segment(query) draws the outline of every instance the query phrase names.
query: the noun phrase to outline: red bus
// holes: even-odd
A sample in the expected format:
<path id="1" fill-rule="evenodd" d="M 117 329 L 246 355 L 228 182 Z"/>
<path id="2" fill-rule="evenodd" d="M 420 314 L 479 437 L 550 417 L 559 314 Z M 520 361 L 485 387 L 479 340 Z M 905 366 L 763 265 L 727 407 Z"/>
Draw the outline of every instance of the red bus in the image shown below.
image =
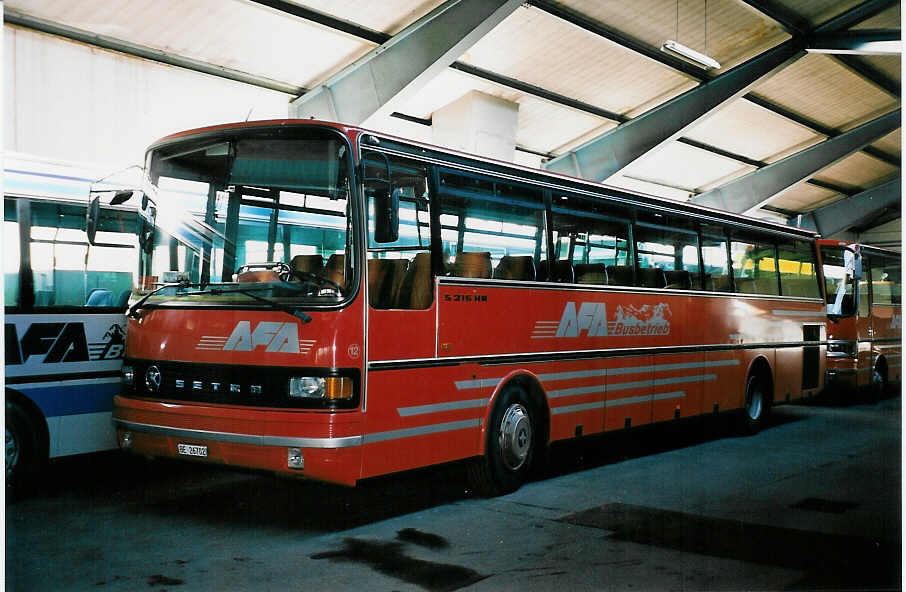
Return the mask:
<path id="1" fill-rule="evenodd" d="M 901 254 L 879 248 L 833 240 L 818 240 L 826 286 L 828 320 L 827 331 L 828 346 L 827 385 L 839 394 L 852 396 L 858 391 L 867 389 L 878 395 L 885 392 L 890 384 L 900 382 L 902 327 L 901 294 Z"/>
<path id="2" fill-rule="evenodd" d="M 179 457 L 267 470 L 350 485 L 364 478 L 474 457 L 471 474 L 475 490 L 491 494 L 515 490 L 550 443 L 580 436 L 725 411 L 738 413 L 746 430 L 758 430 L 772 405 L 817 394 L 824 386 L 826 316 L 814 233 L 419 144 L 352 127 L 310 120 L 235 123 L 176 134 L 156 142 L 147 153 L 148 196 L 157 206 L 157 228 L 147 265 L 152 282 L 167 274 L 179 280 L 160 287 L 130 306 L 123 393 L 115 399 L 114 419 L 121 448 L 146 456 Z"/>

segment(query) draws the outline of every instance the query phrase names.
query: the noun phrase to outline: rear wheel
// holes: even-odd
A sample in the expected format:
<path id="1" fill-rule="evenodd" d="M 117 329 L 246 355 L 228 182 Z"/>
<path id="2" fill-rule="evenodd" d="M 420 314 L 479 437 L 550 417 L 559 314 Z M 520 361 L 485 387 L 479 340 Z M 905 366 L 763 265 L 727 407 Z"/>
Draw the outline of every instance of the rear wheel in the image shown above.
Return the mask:
<path id="1" fill-rule="evenodd" d="M 5 420 L 6 464 L 6 489 L 8 494 L 14 498 L 18 495 L 26 492 L 33 484 L 38 468 L 38 449 L 34 427 L 28 416 L 20 406 L 13 402 L 7 400 Z"/>
<path id="2" fill-rule="evenodd" d="M 740 415 L 742 432 L 746 434 L 754 434 L 759 432 L 765 424 L 770 408 L 770 388 L 766 381 L 758 375 L 751 375 L 747 381 L 744 405 Z"/>
<path id="3" fill-rule="evenodd" d="M 872 380 L 870 392 L 870 400 L 881 400 L 886 393 L 888 388 L 887 372 L 886 367 L 882 362 L 877 362 L 874 366 L 872 372 Z"/>
<path id="4" fill-rule="evenodd" d="M 520 386 L 510 384 L 500 396 L 492 411 L 488 425 L 485 455 L 472 466 L 469 475 L 470 484 L 479 495 L 489 496 L 499 495 L 515 491 L 525 482 L 534 460 L 538 430 L 536 411 L 526 391 Z"/>

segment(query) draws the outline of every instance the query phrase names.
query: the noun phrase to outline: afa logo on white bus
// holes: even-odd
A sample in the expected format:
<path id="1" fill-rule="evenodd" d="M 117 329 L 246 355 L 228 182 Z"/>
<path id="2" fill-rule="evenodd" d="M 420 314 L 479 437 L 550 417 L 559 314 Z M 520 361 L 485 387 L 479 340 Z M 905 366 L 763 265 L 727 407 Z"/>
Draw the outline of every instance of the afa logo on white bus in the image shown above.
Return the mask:
<path id="1" fill-rule="evenodd" d="M 672 314 L 669 305 L 663 302 L 655 305 L 646 304 L 638 306 L 632 305 L 617 305 L 612 317 L 608 317 L 606 304 L 602 302 L 567 302 L 558 321 L 536 321 L 531 338 L 557 338 L 619 336 L 665 336 L 670 334 L 670 321 Z"/>
<path id="2" fill-rule="evenodd" d="M 64 322 L 33 322 L 22 325 L 11 323 L 5 323 L 5 365 L 11 366 L 35 363 L 48 364 L 57 364 L 122 359 L 125 348 L 125 331 L 120 323 L 111 323 L 105 330 L 93 321 L 74 321 Z M 86 323 L 88 334 L 92 336 L 92 342 L 86 335 Z"/>

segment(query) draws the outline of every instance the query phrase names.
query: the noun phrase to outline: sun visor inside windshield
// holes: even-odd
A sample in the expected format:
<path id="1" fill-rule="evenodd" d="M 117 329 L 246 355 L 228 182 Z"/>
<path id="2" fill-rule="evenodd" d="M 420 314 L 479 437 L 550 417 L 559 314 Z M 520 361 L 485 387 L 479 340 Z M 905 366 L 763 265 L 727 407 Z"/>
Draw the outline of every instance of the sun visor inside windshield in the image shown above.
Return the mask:
<path id="1" fill-rule="evenodd" d="M 334 140 L 274 139 L 251 139 L 236 141 L 235 154 L 228 184 L 277 187 L 300 193 L 336 197 L 338 190 L 340 168 L 339 153 L 340 143 Z"/>

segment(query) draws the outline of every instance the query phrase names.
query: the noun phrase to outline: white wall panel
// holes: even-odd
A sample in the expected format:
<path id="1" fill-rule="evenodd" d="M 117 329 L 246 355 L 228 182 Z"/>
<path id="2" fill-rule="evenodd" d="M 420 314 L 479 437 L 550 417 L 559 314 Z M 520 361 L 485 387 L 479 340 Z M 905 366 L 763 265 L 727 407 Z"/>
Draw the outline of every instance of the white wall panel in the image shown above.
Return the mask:
<path id="1" fill-rule="evenodd" d="M 172 132 L 213 124 L 246 120 L 251 109 L 250 119 L 287 118 L 290 95 L 127 56 L 6 24 L 4 28 L 4 102 L 3 109 L 4 149 L 47 159 L 109 164 L 111 169 L 141 163 L 145 148 L 153 141 Z"/>

